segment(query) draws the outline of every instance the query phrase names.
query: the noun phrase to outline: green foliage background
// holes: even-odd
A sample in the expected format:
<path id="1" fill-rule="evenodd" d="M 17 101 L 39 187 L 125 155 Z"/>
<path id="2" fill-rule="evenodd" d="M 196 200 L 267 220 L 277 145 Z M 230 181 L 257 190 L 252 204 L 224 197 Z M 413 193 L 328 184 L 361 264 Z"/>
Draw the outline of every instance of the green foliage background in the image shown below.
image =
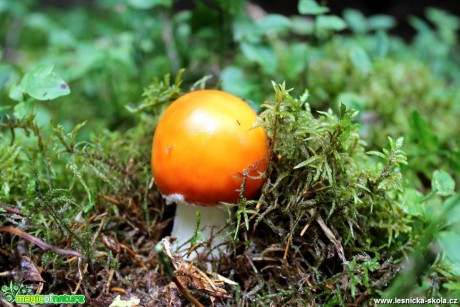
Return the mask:
<path id="1" fill-rule="evenodd" d="M 151 180 L 150 161 L 151 139 L 160 114 L 179 95 L 194 88 L 217 87 L 242 97 L 261 113 L 260 124 L 265 126 L 272 141 L 273 158 L 266 186 L 258 202 L 240 200 L 234 216 L 238 226 L 232 233 L 235 255 L 248 249 L 248 235 L 262 254 L 269 246 L 284 247 L 289 237 L 292 255 L 290 266 L 300 268 L 281 282 L 269 274 L 285 274 L 284 268 L 256 278 L 247 272 L 233 278 L 242 281 L 237 289 L 228 289 L 232 297 L 228 304 L 260 303 L 279 298 L 278 303 L 304 303 L 314 301 L 328 305 L 344 304 L 381 297 L 460 297 L 459 205 L 460 161 L 460 88 L 459 41 L 460 18 L 432 7 L 426 10 L 426 19 L 411 16 L 408 21 L 417 33 L 409 43 L 388 32 L 396 25 L 392 16 L 366 16 L 355 10 L 345 10 L 342 16 L 331 15 L 326 7 L 311 0 L 299 0 L 297 15 L 263 14 L 256 18 L 246 1 L 194 1 L 194 10 L 176 11 L 172 0 L 98 0 L 88 7 L 76 5 L 68 8 L 41 5 L 39 1 L 0 1 L 0 224 L 18 227 L 53 245 L 81 250 L 95 267 L 118 267 L 108 249 L 96 238 L 99 231 L 95 225 L 76 231 L 74 223 L 90 223 L 90 217 L 105 213 L 114 220 L 102 222 L 98 228 L 109 234 L 135 225 L 149 240 L 158 241 L 162 233 L 161 222 L 171 216 L 172 208 L 166 208 Z M 332 241 L 315 223 L 311 242 L 305 243 L 299 231 L 320 218 L 342 243 L 346 257 L 344 270 L 320 256 Z M 49 251 L 41 255 L 32 244 L 27 249 L 45 269 L 58 276 L 63 267 L 53 264 L 60 256 Z M 116 237 L 151 261 L 153 250 L 146 251 L 127 234 Z M 17 250 L 18 239 L 2 234 L 1 250 Z M 295 250 L 315 250 L 312 257 L 297 258 Z M 264 230 L 271 234 L 267 242 L 261 242 L 256 235 Z M 104 201 L 103 195 L 114 197 L 129 207 Z M 21 210 L 25 217 L 10 214 L 5 207 Z M 229 263 L 220 265 L 223 271 L 232 275 Z M 96 250 L 104 256 L 94 257 Z"/>

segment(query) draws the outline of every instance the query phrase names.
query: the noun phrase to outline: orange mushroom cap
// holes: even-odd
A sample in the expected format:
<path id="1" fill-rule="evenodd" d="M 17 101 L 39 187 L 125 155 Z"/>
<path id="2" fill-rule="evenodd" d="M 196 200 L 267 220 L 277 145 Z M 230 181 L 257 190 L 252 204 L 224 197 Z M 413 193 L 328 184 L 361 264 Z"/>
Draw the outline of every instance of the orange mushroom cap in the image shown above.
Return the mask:
<path id="1" fill-rule="evenodd" d="M 255 197 L 263 184 L 263 180 L 260 175 L 267 168 L 269 152 L 266 131 L 261 127 L 253 127 L 257 117 L 256 113 L 241 99 L 231 94 L 215 90 L 200 90 L 185 94 L 172 103 L 165 112 L 159 122 L 153 139 L 151 164 L 155 180 L 159 189 L 165 196 L 176 195 L 182 196 L 185 201 L 206 206 L 214 205 L 220 202 L 234 202 L 238 200 L 243 177 L 246 177 L 245 188 L 245 198 Z"/>

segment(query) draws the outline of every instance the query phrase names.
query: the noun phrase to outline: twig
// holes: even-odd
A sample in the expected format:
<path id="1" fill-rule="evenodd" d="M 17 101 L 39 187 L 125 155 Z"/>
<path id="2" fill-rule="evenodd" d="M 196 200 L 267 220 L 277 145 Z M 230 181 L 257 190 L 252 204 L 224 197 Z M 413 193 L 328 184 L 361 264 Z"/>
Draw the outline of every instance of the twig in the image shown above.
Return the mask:
<path id="1" fill-rule="evenodd" d="M 84 267 L 83 272 L 80 272 L 80 278 L 75 289 L 75 290 L 71 293 L 75 295 L 78 291 L 80 287 L 84 277 L 86 275 L 89 263 L 86 262 Z"/>
<path id="2" fill-rule="evenodd" d="M 93 220 L 97 219 L 101 219 L 107 216 L 108 215 L 107 212 L 104 212 L 104 213 L 97 215 L 92 215 L 88 220 L 88 224 L 92 222 Z M 86 226 L 86 222 L 83 222 L 77 229 L 77 230 L 81 230 Z"/>
<path id="3" fill-rule="evenodd" d="M 87 259 L 80 252 L 68 249 L 63 249 L 55 247 L 46 243 L 42 240 L 19 229 L 13 227 L 7 226 L 5 227 L 0 227 L 0 232 L 7 232 L 18 236 L 32 243 L 40 248 L 45 251 L 49 250 L 56 253 L 61 254 L 75 256 L 80 258 Z"/>
<path id="4" fill-rule="evenodd" d="M 310 211 L 309 209 L 309 212 L 311 216 L 310 220 L 307 223 L 302 230 L 300 234 L 300 236 L 303 236 L 311 224 L 313 218 L 315 214 L 315 209 L 311 209 Z"/>
<path id="5" fill-rule="evenodd" d="M 291 234 L 288 238 L 288 242 L 287 242 L 283 258 L 283 261 L 286 261 L 287 260 L 287 256 L 290 245 L 291 243 L 292 238 Z"/>
<path id="6" fill-rule="evenodd" d="M 257 274 L 259 273 L 257 269 L 252 260 L 246 252 L 245 254 L 246 258 L 247 258 L 250 265 L 254 272 Z"/>
<path id="7" fill-rule="evenodd" d="M 101 198 L 108 201 L 113 204 L 116 204 L 114 205 L 120 206 L 120 202 L 117 200 L 106 195 L 102 194 L 100 194 L 96 195 L 100 198 Z"/>
<path id="8" fill-rule="evenodd" d="M 143 269 L 147 270 L 147 267 L 140 257 L 131 249 L 127 246 L 121 243 L 120 242 L 120 246 L 121 248 L 126 250 L 136 261 Z"/>
<path id="9" fill-rule="evenodd" d="M 202 278 L 206 280 L 213 290 L 217 290 L 218 289 L 215 285 L 213 281 L 206 275 L 208 274 L 206 274 L 197 268 L 195 267 L 194 269 L 200 274 Z"/>
<path id="10" fill-rule="evenodd" d="M 24 213 L 21 211 L 17 209 L 5 206 L 4 205 L 0 205 L 0 209 L 1 208 L 5 210 L 10 213 L 15 214 L 22 216 L 24 216 Z"/>
<path id="11" fill-rule="evenodd" d="M 110 290 L 110 292 L 118 292 L 124 294 L 126 293 L 126 290 L 122 288 L 118 287 L 112 287 L 108 290 Z"/>
<path id="12" fill-rule="evenodd" d="M 329 229 L 324 221 L 320 215 L 316 219 L 317 222 L 320 226 L 325 234 L 328 238 L 334 245 L 341 260 L 342 260 L 343 264 L 348 265 L 348 262 L 345 257 L 344 251 L 342 245 L 336 238 L 333 232 Z M 313 216 L 315 212 L 314 209 L 311 209 L 307 211 Z"/>
<path id="13" fill-rule="evenodd" d="M 106 288 L 102 291 L 105 293 L 109 293 L 107 292 L 111 289 L 111 285 L 115 271 L 112 267 L 109 272 L 109 274 L 105 287 Z M 120 261 L 119 260 L 119 253 L 117 253 L 115 259 L 116 262 Z"/>

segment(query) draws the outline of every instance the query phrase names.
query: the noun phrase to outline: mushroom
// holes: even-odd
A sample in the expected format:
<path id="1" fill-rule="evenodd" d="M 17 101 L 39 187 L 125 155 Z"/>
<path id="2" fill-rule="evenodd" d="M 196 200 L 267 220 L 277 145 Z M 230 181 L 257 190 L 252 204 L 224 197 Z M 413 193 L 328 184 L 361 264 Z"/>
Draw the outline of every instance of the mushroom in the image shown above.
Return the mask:
<path id="1" fill-rule="evenodd" d="M 220 202 L 234 203 L 238 201 L 244 178 L 244 197 L 251 198 L 256 197 L 263 183 L 262 174 L 267 167 L 269 154 L 266 132 L 262 127 L 254 127 L 257 117 L 256 113 L 241 99 L 231 94 L 216 90 L 199 90 L 185 94 L 172 103 L 165 112 L 158 123 L 153 140 L 151 166 L 156 185 L 169 204 L 175 202 L 177 206 L 172 235 L 177 238 L 177 246 L 181 246 L 193 237 L 196 226 L 196 213 L 199 212 L 201 217 L 200 229 L 207 240 L 225 225 L 229 218 L 228 211 Z M 212 248 L 223 243 L 222 235 L 212 241 Z"/>

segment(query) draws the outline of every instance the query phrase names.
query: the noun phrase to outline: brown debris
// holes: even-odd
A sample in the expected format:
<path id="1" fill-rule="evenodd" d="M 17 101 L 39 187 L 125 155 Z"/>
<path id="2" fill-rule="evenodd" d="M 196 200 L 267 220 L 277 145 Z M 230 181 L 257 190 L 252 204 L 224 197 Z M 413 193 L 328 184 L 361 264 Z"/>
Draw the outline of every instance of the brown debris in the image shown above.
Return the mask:
<path id="1" fill-rule="evenodd" d="M 334 245 L 336 249 L 338 255 L 342 261 L 344 265 L 348 265 L 341 242 L 336 238 L 334 234 L 326 224 L 321 216 L 317 216 L 316 219 L 317 222 L 327 237 Z M 311 223 L 307 223 L 300 233 L 300 236 L 303 236 L 307 230 Z M 314 217 L 315 213 L 315 209 L 309 209 L 308 211 L 311 216 Z"/>
<path id="2" fill-rule="evenodd" d="M 226 299 L 231 298 L 227 295 L 227 291 L 223 287 L 225 283 L 233 285 L 232 281 L 227 278 L 221 280 L 217 274 L 212 274 L 217 276 L 217 279 L 212 279 L 205 273 L 198 268 L 192 263 L 188 263 L 179 255 L 173 255 L 168 237 L 162 240 L 164 251 L 174 271 L 174 276 L 176 280 L 172 280 L 176 282 L 175 288 L 168 286 L 172 290 L 176 289 L 183 293 L 182 287 L 187 291 L 196 291 L 209 298 L 213 306 L 216 299 Z"/>
<path id="3" fill-rule="evenodd" d="M 160 287 L 157 292 L 155 305 L 160 306 L 181 307 L 183 306 L 181 297 L 181 293 L 174 282 L 170 282 L 166 287 Z"/>
<path id="4" fill-rule="evenodd" d="M 140 257 L 130 248 L 127 246 L 119 242 L 115 237 L 111 236 L 107 236 L 103 234 L 101 234 L 100 239 L 101 237 L 101 242 L 108 248 L 116 255 L 118 255 L 122 249 L 127 251 L 128 254 L 133 257 L 136 262 L 144 269 L 147 270 L 147 267 Z"/>
<path id="5" fill-rule="evenodd" d="M 19 273 L 22 277 L 22 281 L 37 282 L 45 283 L 43 282 L 45 282 L 41 276 L 41 271 L 42 273 L 43 269 L 38 267 L 37 266 L 30 258 L 24 255 L 22 257 L 21 255 L 20 267 L 20 271 Z"/>

